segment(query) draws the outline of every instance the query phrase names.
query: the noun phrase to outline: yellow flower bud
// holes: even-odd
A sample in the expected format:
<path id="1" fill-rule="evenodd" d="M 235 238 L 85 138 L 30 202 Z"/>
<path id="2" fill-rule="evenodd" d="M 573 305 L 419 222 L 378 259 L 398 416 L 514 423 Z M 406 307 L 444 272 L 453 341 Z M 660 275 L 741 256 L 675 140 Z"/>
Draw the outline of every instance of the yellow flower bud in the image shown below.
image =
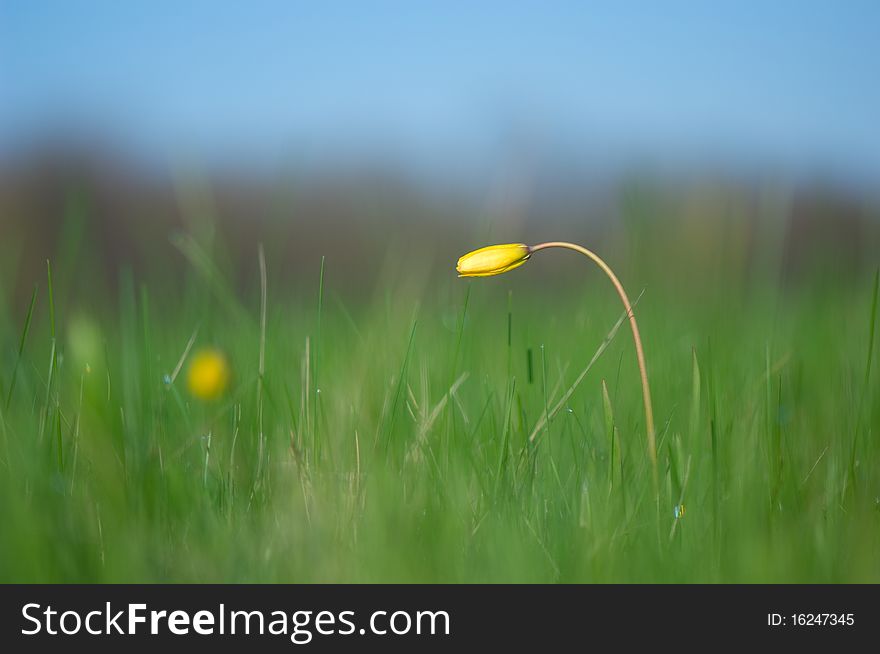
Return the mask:
<path id="1" fill-rule="evenodd" d="M 219 399 L 225 391 L 231 377 L 230 368 L 226 358 L 223 353 L 215 349 L 205 349 L 195 354 L 192 359 L 188 371 L 187 383 L 190 393 L 201 400 L 209 401 Z"/>
<path id="2" fill-rule="evenodd" d="M 460 277 L 475 277 L 497 275 L 513 269 L 521 265 L 527 261 L 531 254 L 530 248 L 524 244 L 504 244 L 484 247 L 469 253 L 459 258 L 456 269 Z"/>

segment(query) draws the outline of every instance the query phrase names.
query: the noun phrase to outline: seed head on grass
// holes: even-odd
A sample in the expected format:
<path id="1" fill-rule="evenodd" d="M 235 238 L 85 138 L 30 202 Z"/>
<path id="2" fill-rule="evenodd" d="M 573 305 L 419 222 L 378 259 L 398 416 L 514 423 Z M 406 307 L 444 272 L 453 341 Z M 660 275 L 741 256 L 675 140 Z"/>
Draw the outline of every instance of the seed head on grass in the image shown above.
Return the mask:
<path id="1" fill-rule="evenodd" d="M 456 269 L 460 277 L 477 277 L 497 275 L 511 270 L 524 264 L 534 252 L 551 248 L 562 248 L 575 251 L 589 258 L 601 268 L 611 281 L 621 299 L 630 322 L 639 368 L 642 386 L 649 456 L 651 461 L 655 491 L 655 496 L 658 492 L 658 481 L 657 460 L 653 412 L 642 345 L 637 324 L 630 301 L 622 285 L 610 267 L 596 254 L 584 247 L 566 242 L 547 242 L 532 246 L 521 244 L 510 244 L 487 246 L 471 252 L 459 258 Z"/>
<path id="2" fill-rule="evenodd" d="M 200 350 L 194 355 L 189 367 L 187 377 L 188 389 L 193 396 L 204 401 L 214 401 L 222 397 L 229 383 L 231 375 L 230 368 L 226 357 L 222 352 L 214 348 Z"/>
<path id="3" fill-rule="evenodd" d="M 84 314 L 78 313 L 71 318 L 67 326 L 67 341 L 71 359 L 77 370 L 88 372 L 103 358 L 103 335 L 97 322 Z"/>

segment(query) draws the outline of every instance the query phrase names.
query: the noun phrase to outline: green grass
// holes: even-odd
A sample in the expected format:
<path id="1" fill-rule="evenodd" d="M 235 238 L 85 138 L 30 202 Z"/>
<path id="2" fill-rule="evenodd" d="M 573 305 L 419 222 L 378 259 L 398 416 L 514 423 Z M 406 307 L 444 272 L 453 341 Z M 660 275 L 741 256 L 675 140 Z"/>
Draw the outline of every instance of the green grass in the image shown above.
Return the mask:
<path id="1" fill-rule="evenodd" d="M 451 271 L 455 260 L 420 261 L 378 278 L 372 291 L 356 294 L 334 284 L 334 253 L 312 253 L 314 280 L 289 293 L 281 282 L 283 259 L 253 252 L 253 288 L 237 288 L 208 245 L 182 235 L 174 243 L 191 268 L 175 285 L 123 271 L 116 298 L 99 288 L 89 301 L 63 291 L 72 285 L 76 255 L 42 279 L 30 302 L 13 302 L 10 281 L 0 305 L 0 516 L 0 581 L 456 582 L 880 582 L 880 389 L 874 364 L 877 284 L 873 274 L 848 279 L 832 275 L 784 287 L 766 270 L 749 282 L 715 267 L 664 274 L 662 265 L 626 263 L 619 271 L 633 298 L 643 334 L 659 432 L 660 498 L 654 499 L 635 356 L 626 326 L 613 333 L 622 312 L 612 288 L 590 264 L 548 255 L 498 279 L 458 280 Z M 188 396 L 184 355 L 206 344 L 223 348 L 233 365 L 235 381 L 223 401 L 206 405 Z M 623 257 L 613 250 L 605 255 L 613 266 Z M 462 239 L 461 251 L 483 244 Z M 704 274 L 706 283 L 681 283 Z"/>

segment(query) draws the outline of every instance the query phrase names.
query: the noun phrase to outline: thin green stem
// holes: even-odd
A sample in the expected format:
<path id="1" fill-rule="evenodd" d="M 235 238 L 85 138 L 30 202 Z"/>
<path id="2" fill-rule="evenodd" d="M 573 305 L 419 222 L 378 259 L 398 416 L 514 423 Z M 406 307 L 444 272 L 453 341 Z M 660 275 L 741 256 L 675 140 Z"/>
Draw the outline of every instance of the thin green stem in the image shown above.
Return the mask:
<path id="1" fill-rule="evenodd" d="M 652 404 L 643 349 L 638 327 L 630 301 L 621 283 L 613 271 L 598 255 L 584 247 L 568 242 L 548 242 L 529 247 L 532 253 L 545 249 L 554 248 L 563 248 L 575 251 L 586 256 L 599 266 L 612 282 L 623 304 L 631 326 L 641 380 L 645 415 L 649 457 L 652 465 L 654 487 L 656 493 L 659 487 L 659 482 L 657 466 L 656 439 Z"/>

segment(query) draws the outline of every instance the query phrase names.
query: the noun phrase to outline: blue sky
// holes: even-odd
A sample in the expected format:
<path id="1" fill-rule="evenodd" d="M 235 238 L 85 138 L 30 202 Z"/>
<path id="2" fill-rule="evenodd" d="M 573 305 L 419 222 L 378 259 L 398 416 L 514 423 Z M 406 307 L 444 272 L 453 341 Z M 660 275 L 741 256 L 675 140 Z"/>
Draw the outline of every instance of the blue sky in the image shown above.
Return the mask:
<path id="1" fill-rule="evenodd" d="M 555 149 L 620 159 L 645 154 L 664 160 L 713 158 L 771 162 L 796 168 L 822 165 L 880 179 L 880 2 L 678 2 L 303 2 L 113 2 L 1 0 L 0 5 L 0 150 L 71 125 L 120 140 L 127 146 L 153 155 L 184 150 L 205 157 L 259 161 L 287 157 L 320 158 L 357 153 L 450 163 L 487 160 L 514 137 Z"/>

